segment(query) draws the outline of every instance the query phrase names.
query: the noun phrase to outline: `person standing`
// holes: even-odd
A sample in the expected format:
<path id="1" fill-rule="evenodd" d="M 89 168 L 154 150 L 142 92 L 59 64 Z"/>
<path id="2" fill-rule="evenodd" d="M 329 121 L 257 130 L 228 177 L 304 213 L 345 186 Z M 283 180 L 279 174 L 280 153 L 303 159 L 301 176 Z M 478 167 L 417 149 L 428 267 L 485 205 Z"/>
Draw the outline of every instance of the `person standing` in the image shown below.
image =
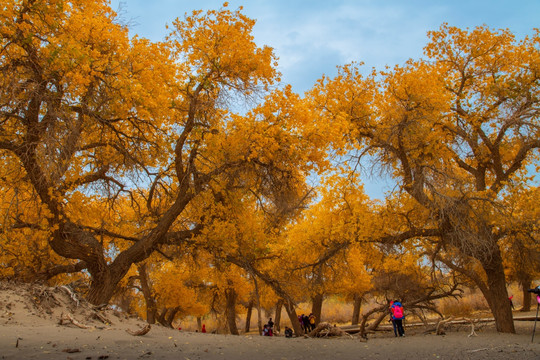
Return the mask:
<path id="1" fill-rule="evenodd" d="M 307 334 L 311 331 L 310 320 L 309 322 L 309 317 L 303 314 L 302 315 L 302 320 L 304 328 L 305 333 Z"/>
<path id="2" fill-rule="evenodd" d="M 393 319 L 397 328 L 398 334 L 401 337 L 405 336 L 404 332 L 403 323 L 402 324 L 404 317 L 403 307 L 399 300 L 394 300 L 394 302 L 391 307 L 390 307 Z"/>
<path id="3" fill-rule="evenodd" d="M 269 318 L 269 320 L 267 324 L 268 324 L 269 328 L 273 331 L 274 325 L 274 321 L 273 323 L 272 318 Z"/>
<path id="4" fill-rule="evenodd" d="M 206 333 L 207 332 L 205 326 L 205 324 L 202 325 L 202 330 L 201 331 L 202 333 Z"/>
<path id="5" fill-rule="evenodd" d="M 309 322 L 311 331 L 313 331 L 315 328 L 315 323 L 316 319 L 314 315 L 312 314 L 314 313 L 310 313 L 309 318 Z"/>

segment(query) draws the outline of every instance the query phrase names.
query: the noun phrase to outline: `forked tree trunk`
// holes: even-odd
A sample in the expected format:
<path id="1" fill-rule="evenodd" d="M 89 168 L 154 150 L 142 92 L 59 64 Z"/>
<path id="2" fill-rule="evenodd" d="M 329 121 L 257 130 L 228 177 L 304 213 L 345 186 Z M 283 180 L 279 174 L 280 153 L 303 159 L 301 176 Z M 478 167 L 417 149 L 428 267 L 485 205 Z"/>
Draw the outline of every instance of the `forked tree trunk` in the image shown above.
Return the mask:
<path id="1" fill-rule="evenodd" d="M 319 324 L 321 320 L 322 308 L 324 298 L 323 294 L 316 294 L 312 299 L 312 309 L 311 313 L 315 316 L 315 325 Z"/>
<path id="2" fill-rule="evenodd" d="M 358 325 L 360 316 L 361 308 L 361 306 L 363 298 L 359 294 L 355 294 L 354 297 L 354 304 L 352 318 L 352 322 L 351 320 L 352 325 Z"/>
<path id="3" fill-rule="evenodd" d="M 109 265 L 105 256 L 106 252 L 94 236 L 77 225 L 70 222 L 57 224 L 61 226 L 54 232 L 50 244 L 53 250 L 61 256 L 84 261 L 91 276 L 90 288 L 86 300 L 95 305 L 107 304 L 114 294 L 119 283 L 128 272 L 132 265 L 147 259 L 152 253 L 156 245 L 167 240 L 167 234 L 174 221 L 192 199 L 194 194 L 190 193 L 187 195 L 181 194 L 162 217 L 156 226 L 149 234 L 137 241 L 127 249 L 119 253 Z M 192 236 L 193 230 L 174 232 L 175 241 L 180 241 Z"/>
<path id="4" fill-rule="evenodd" d="M 174 308 L 165 308 L 161 311 L 157 317 L 157 322 L 165 327 L 172 328 L 173 328 L 172 322 L 173 324 L 174 319 L 181 308 L 180 307 L 176 307 Z"/>
<path id="5" fill-rule="evenodd" d="M 166 318 L 166 326 L 172 328 L 174 328 L 173 325 L 174 320 L 176 316 L 181 309 L 181 308 L 182 307 L 178 306 L 174 308 L 168 313 L 168 314 Z"/>
<path id="6" fill-rule="evenodd" d="M 229 330 L 232 335 L 240 335 L 236 324 L 236 311 L 235 307 L 236 305 L 237 295 L 236 291 L 232 288 L 228 288 L 225 292 L 226 298 L 226 311 L 227 319 Z"/>
<path id="7" fill-rule="evenodd" d="M 304 333 L 300 325 L 296 311 L 293 305 L 286 301 L 284 304 L 287 313 L 291 322 L 294 332 L 297 336 L 301 336 Z"/>
<path id="8" fill-rule="evenodd" d="M 157 320 L 158 323 L 166 327 L 167 327 L 166 316 L 170 309 L 168 308 L 164 308 L 158 315 L 156 320 Z"/>
<path id="9" fill-rule="evenodd" d="M 245 331 L 243 332 L 247 333 L 250 331 L 251 319 L 252 315 L 252 311 L 254 303 L 253 299 L 250 299 L 250 300 L 247 307 L 247 312 L 245 324 Z"/>
<path id="10" fill-rule="evenodd" d="M 283 303 L 284 302 L 283 299 L 279 299 L 276 304 L 276 309 L 274 325 L 276 332 L 280 333 L 280 328 L 281 314 Z"/>

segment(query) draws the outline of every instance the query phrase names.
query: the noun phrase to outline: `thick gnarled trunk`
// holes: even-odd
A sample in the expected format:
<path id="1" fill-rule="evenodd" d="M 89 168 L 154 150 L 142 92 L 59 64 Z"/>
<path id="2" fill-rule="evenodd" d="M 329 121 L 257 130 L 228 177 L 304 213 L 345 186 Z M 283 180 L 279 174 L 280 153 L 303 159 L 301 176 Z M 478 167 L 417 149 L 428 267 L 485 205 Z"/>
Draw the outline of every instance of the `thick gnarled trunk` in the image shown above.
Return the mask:
<path id="1" fill-rule="evenodd" d="M 490 257 L 481 262 L 487 278 L 487 287 L 485 286 L 480 287 L 490 307 L 492 313 L 495 319 L 497 332 L 510 333 L 515 333 L 515 329 L 513 320 L 513 316 L 510 303 L 508 299 L 508 294 L 502 258 L 499 250 L 497 246 L 493 251 Z"/>
<path id="2" fill-rule="evenodd" d="M 123 276 L 120 277 L 114 276 L 108 272 L 103 272 L 92 277 L 89 291 L 86 298 L 91 304 L 96 305 L 102 305 L 107 304 L 116 291 L 118 283 L 120 282 Z"/>

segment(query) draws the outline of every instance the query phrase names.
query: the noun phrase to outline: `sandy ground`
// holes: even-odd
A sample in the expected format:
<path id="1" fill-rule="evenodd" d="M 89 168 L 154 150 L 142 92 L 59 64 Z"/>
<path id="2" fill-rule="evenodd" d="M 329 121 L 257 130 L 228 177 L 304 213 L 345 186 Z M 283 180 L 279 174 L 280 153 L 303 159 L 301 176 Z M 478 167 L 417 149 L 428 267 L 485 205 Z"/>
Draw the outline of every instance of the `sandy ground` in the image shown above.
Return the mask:
<path id="1" fill-rule="evenodd" d="M 540 359 L 540 325 L 533 344 L 531 338 L 534 322 L 516 322 L 517 334 L 500 334 L 488 327 L 477 332 L 479 336 L 469 337 L 468 327 L 458 331 L 450 331 L 445 335 L 424 334 L 424 329 L 406 329 L 407 333 L 404 338 L 395 338 L 386 333 L 370 339 L 366 342 L 353 338 L 311 339 L 307 338 L 262 337 L 255 335 L 243 335 L 239 336 L 204 334 L 174 330 L 155 326 L 144 336 L 134 336 L 127 333 L 125 329 L 136 330 L 146 325 L 139 320 L 109 311 L 100 313 L 109 321 L 106 325 L 102 320 L 97 319 L 81 304 L 77 305 L 65 290 L 18 290 L 13 287 L 0 284 L 0 359 L 221 359 L 408 359 L 517 359 L 521 360 Z M 59 321 L 68 311 L 78 323 L 87 325 L 87 329 L 79 328 L 69 322 L 60 326 Z"/>

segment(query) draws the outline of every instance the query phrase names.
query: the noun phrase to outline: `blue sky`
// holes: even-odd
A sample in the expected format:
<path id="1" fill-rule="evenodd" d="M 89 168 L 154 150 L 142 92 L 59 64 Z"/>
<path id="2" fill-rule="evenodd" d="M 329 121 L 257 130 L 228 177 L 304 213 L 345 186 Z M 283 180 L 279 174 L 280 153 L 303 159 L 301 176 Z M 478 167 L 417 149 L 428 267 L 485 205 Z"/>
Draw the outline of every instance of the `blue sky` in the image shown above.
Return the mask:
<path id="1" fill-rule="evenodd" d="M 271 45 L 279 59 L 279 69 L 283 75 L 282 81 L 291 85 L 295 91 L 301 93 L 309 89 L 322 74 L 333 76 L 336 72 L 336 66 L 355 61 L 365 62 L 366 71 L 372 68 L 383 69 L 385 65 L 403 64 L 408 58 L 420 58 L 427 41 L 426 31 L 438 29 L 443 22 L 463 28 L 485 25 L 491 28 L 508 28 L 519 38 L 533 33 L 533 28 L 540 28 L 540 0 L 521 0 L 517 1 L 487 0 L 452 1 L 400 0 L 254 0 L 234 1 L 229 1 L 229 9 L 236 9 L 243 5 L 243 13 L 257 21 L 253 34 L 258 45 Z M 219 9 L 225 1 L 207 0 L 111 0 L 114 11 L 122 4 L 122 17 L 131 23 L 130 32 L 157 41 L 163 39 L 167 32 L 164 25 L 169 24 L 176 18 L 197 9 Z M 382 192 L 392 186 L 383 179 L 377 179 L 375 184 L 366 180 L 366 192 L 372 196 L 382 198 Z"/>
<path id="2" fill-rule="evenodd" d="M 427 41 L 426 32 L 437 29 L 444 21 L 454 26 L 470 28 L 484 24 L 492 28 L 508 28 L 519 37 L 532 33 L 532 29 L 540 26 L 540 0 L 503 1 L 499 0 L 440 1 L 408 0 L 328 0 L 324 1 L 284 0 L 229 1 L 229 8 L 235 9 L 242 5 L 246 15 L 258 21 L 254 29 L 255 41 L 260 45 L 268 45 L 274 48 L 278 57 L 284 82 L 292 84 L 294 90 L 300 93 L 310 88 L 322 74 L 335 75 L 336 66 L 355 61 L 363 61 L 367 69 L 374 67 L 381 69 L 386 65 L 403 64 L 408 58 L 419 58 Z M 167 32 L 165 26 L 178 17 L 182 18 L 186 12 L 198 9 L 219 9 L 225 1 L 207 0 L 112 0 L 112 7 L 116 10 L 121 2 L 124 10 L 124 17 L 132 22 L 131 33 L 155 40 L 162 40 Z"/>

